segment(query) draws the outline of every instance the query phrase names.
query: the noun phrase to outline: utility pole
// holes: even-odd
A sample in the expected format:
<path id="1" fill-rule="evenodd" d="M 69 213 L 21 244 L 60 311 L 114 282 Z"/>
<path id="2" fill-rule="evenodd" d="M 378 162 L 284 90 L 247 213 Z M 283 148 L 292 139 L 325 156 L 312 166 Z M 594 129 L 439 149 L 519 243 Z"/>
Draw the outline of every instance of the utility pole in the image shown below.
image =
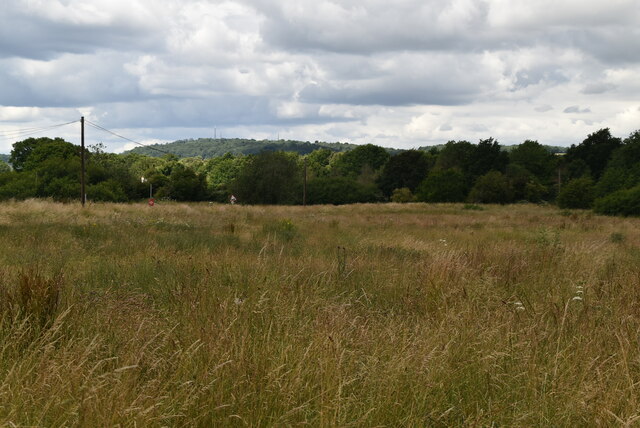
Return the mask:
<path id="1" fill-rule="evenodd" d="M 85 143 L 84 120 L 84 115 L 81 118 L 81 201 L 82 207 L 84 207 L 86 198 L 85 185 Z"/>
<path id="2" fill-rule="evenodd" d="M 558 194 L 560 193 L 562 184 L 561 169 L 559 166 L 558 171 Z"/>
<path id="3" fill-rule="evenodd" d="M 306 206 L 307 192 L 307 159 L 305 156 L 304 161 L 304 171 L 303 190 L 303 206 Z"/>

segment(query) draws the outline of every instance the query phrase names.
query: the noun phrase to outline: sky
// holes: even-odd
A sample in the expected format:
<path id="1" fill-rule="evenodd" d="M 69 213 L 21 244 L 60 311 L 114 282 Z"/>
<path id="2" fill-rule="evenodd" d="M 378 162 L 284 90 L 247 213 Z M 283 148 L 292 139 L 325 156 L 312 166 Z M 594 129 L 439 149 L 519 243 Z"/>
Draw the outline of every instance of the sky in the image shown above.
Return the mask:
<path id="1" fill-rule="evenodd" d="M 579 144 L 589 134 L 605 127 L 621 138 L 640 128 L 640 1 L 636 0 L 235 0 L 2 0 L 0 11 L 0 153 L 10 153 L 11 145 L 28 130 L 80 120 L 80 116 L 130 139 L 146 144 L 189 138 L 213 137 L 368 143 L 397 148 L 414 148 L 457 140 L 477 141 L 491 137 L 508 146 L 530 139 L 549 145 Z M 90 126 L 86 134 L 87 144 L 103 143 L 109 151 L 120 152 L 136 145 Z M 31 136 L 59 136 L 79 145 L 80 125 L 76 123 Z"/>

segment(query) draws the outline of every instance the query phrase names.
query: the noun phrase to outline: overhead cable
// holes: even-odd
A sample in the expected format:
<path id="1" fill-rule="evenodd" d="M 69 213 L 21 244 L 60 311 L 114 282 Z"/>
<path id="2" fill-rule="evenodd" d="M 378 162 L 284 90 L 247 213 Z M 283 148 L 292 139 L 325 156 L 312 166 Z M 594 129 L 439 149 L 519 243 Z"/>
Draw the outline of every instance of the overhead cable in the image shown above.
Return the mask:
<path id="1" fill-rule="evenodd" d="M 86 123 L 96 129 L 104 131 L 124 140 L 128 141 L 143 147 L 165 154 L 174 155 L 173 153 L 160 149 L 150 145 L 144 144 L 134 140 L 121 135 L 89 121 L 85 119 L 85 123 Z"/>

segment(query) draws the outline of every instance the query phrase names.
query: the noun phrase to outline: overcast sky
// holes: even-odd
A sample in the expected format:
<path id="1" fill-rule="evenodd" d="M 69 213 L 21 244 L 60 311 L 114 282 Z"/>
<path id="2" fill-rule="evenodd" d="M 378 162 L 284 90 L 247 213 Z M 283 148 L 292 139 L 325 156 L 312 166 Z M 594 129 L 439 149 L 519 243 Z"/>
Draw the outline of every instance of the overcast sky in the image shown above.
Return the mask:
<path id="1" fill-rule="evenodd" d="M 16 130 L 74 121 L 83 115 L 93 122 L 143 143 L 202 137 L 282 138 L 376 144 L 389 147 L 408 148 L 464 139 L 473 142 L 492 136 L 503 144 L 518 144 L 532 138 L 543 144 L 568 145 L 582 141 L 588 134 L 606 126 L 620 138 L 640 128 L 640 0 L 241 0 L 2 0 L 0 11 L 0 153 L 9 153 Z M 132 144 L 91 128 L 87 130 L 87 144 L 102 142 L 112 151 L 130 148 Z M 73 125 L 39 135 L 60 136 L 79 144 L 79 125 Z"/>

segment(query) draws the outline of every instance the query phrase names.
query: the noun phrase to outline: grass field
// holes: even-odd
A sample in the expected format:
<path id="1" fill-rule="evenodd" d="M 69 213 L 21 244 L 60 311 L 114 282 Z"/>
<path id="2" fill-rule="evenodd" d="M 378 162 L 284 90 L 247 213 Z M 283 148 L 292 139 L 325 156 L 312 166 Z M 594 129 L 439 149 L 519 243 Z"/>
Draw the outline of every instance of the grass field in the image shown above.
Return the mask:
<path id="1" fill-rule="evenodd" d="M 395 204 L 330 207 L 253 207 L 200 204 L 134 205 L 62 205 L 42 200 L 0 204 L 0 426 L 318 426 L 322 427 L 427 426 L 616 426 L 640 424 L 640 221 L 527 205 L 479 207 L 458 205 Z"/>

